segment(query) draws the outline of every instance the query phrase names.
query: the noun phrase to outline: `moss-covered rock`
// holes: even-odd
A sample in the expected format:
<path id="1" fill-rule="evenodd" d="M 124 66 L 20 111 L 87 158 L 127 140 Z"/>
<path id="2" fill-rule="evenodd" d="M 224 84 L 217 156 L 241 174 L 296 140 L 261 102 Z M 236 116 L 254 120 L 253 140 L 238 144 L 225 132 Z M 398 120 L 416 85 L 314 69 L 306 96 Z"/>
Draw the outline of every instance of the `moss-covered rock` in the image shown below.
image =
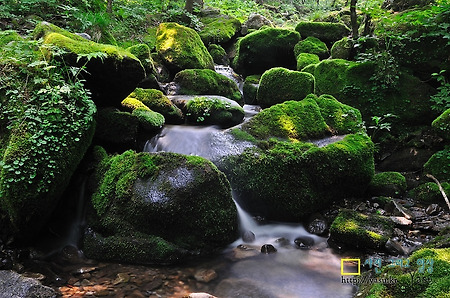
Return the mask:
<path id="1" fill-rule="evenodd" d="M 309 73 L 293 71 L 281 67 L 277 67 L 266 71 L 261 77 L 260 84 L 257 95 L 257 102 L 262 108 L 266 108 L 276 104 L 291 100 L 301 100 L 309 94 L 314 93 L 314 77 Z"/>
<path id="2" fill-rule="evenodd" d="M 14 30 L 9 30 L 3 31 L 0 30 L 0 46 L 4 46 L 13 41 L 19 41 L 24 39 Z"/>
<path id="3" fill-rule="evenodd" d="M 203 43 L 199 35 L 194 30 L 175 23 L 162 23 L 158 28 L 157 34 L 156 47 L 157 52 L 163 60 L 166 66 L 174 73 L 176 73 L 184 69 L 214 69 L 214 65 L 213 60 Z"/>
<path id="4" fill-rule="evenodd" d="M 130 113 L 120 111 L 114 108 L 103 108 L 98 111 L 97 120 L 97 126 L 95 134 L 95 142 L 109 149 L 107 151 L 116 152 L 122 152 L 125 150 L 130 148 L 137 149 L 137 137 L 139 130 L 139 120 Z"/>
<path id="5" fill-rule="evenodd" d="M 380 173 L 377 173 L 373 178 L 368 188 L 368 194 L 375 196 L 400 197 L 405 193 L 407 185 L 406 182 L 406 178 L 401 174 L 397 172 L 384 172 Z"/>
<path id="6" fill-rule="evenodd" d="M 448 109 L 445 111 L 437 118 L 432 122 L 432 126 L 435 131 L 443 138 L 447 140 L 450 140 L 450 109 Z"/>
<path id="7" fill-rule="evenodd" d="M 208 47 L 208 50 L 213 59 L 214 63 L 221 65 L 229 65 L 229 61 L 230 62 L 227 54 L 225 50 L 222 46 L 214 44 L 210 44 Z"/>
<path id="8" fill-rule="evenodd" d="M 297 58 L 301 53 L 308 53 L 317 55 L 320 59 L 324 59 L 328 57 L 329 55 L 329 51 L 325 43 L 323 42 L 319 39 L 315 37 L 311 36 L 310 36 L 305 39 L 300 41 L 295 45 L 294 49 L 294 53 Z"/>
<path id="9" fill-rule="evenodd" d="M 361 135 L 349 135 L 339 141 L 320 148 L 311 143 L 277 141 L 273 139 L 266 144 L 265 149 L 247 149 L 242 155 L 226 157 L 221 167 L 226 174 L 236 191 L 240 205 L 254 214 L 262 215 L 271 220 L 298 221 L 307 215 L 324 208 L 333 200 L 363 193 L 374 173 L 373 156 L 373 145 L 368 137 Z"/>
<path id="10" fill-rule="evenodd" d="M 369 121 L 371 116 L 376 115 L 383 116 L 381 115 L 392 114 L 397 116 L 396 121 L 404 124 L 413 125 L 428 124 L 435 118 L 435 114 L 431 109 L 429 103 L 429 97 L 433 92 L 433 88 L 411 75 L 406 73 L 399 73 L 397 84 L 395 88 L 375 79 L 375 73 L 379 77 L 376 64 L 372 62 L 358 63 L 341 59 L 329 59 L 303 70 L 312 73 L 315 78 L 315 86 L 316 94 L 328 94 L 332 95 L 344 103 L 354 106 L 360 110 L 366 121 Z M 414 105 L 414 109 L 410 108 Z"/>
<path id="11" fill-rule="evenodd" d="M 300 71 L 309 65 L 314 64 L 316 64 L 320 62 L 320 59 L 318 55 L 309 53 L 300 53 L 297 57 L 297 70 Z"/>
<path id="12" fill-rule="evenodd" d="M 226 98 L 216 97 L 209 97 L 195 97 L 187 102 L 186 107 L 186 113 L 188 121 L 192 123 L 212 125 L 218 125 L 224 128 L 228 128 L 236 125 L 242 122 L 245 114 L 243 108 L 235 102 L 231 101 Z"/>
<path id="13" fill-rule="evenodd" d="M 330 228 L 330 238 L 339 243 L 343 243 L 349 246 L 357 248 L 371 248 L 378 249 L 383 248 L 385 244 L 392 234 L 393 233 L 394 223 L 388 218 L 376 215 L 365 215 L 352 210 L 342 209 L 333 222 Z"/>
<path id="14" fill-rule="evenodd" d="M 233 61 L 233 65 L 236 72 L 246 76 L 252 74 L 261 74 L 268 69 L 279 66 L 291 69 L 295 69 L 296 65 L 296 61 L 293 49 L 300 39 L 300 36 L 297 32 L 285 29 L 268 28 L 253 32 L 239 40 L 236 57 Z"/>
<path id="15" fill-rule="evenodd" d="M 319 22 L 301 22 L 296 25 L 295 30 L 300 33 L 303 38 L 311 37 L 315 37 L 326 43 L 331 45 L 333 43 L 350 34 L 350 29 L 343 24 L 339 23 Z"/>
<path id="16" fill-rule="evenodd" d="M 242 126 L 242 129 L 258 139 L 267 139 L 271 137 L 304 141 L 312 139 L 319 139 L 328 136 L 332 133 L 337 134 L 345 134 L 361 132 L 363 128 L 361 116 L 358 110 L 339 102 L 334 98 L 328 95 L 324 95 L 318 98 L 312 94 L 300 101 L 288 101 L 273 106 L 260 112 Z"/>
<path id="17" fill-rule="evenodd" d="M 139 124 L 142 129 L 146 131 L 156 131 L 160 129 L 161 129 L 165 122 L 165 119 L 163 115 L 157 112 L 144 108 L 138 108 L 134 110 L 133 109 L 132 116 L 136 118 L 137 118 Z"/>
<path id="18" fill-rule="evenodd" d="M 235 205 L 231 198 L 231 189 L 226 177 L 210 162 L 200 157 L 168 153 L 153 154 L 128 151 L 120 155 L 105 157 L 104 153 L 98 151 L 97 156 L 103 157 L 95 174 L 98 186 L 91 199 L 92 206 L 89 215 L 87 234 L 84 239 L 84 252 L 88 257 L 116 261 L 138 263 L 171 263 L 178 262 L 189 255 L 207 254 L 235 240 L 237 231 L 237 214 Z"/>
<path id="19" fill-rule="evenodd" d="M 131 112 L 137 108 L 147 107 L 151 110 L 159 113 L 163 115 L 167 123 L 174 124 L 180 124 L 184 122 L 184 116 L 181 110 L 172 103 L 161 91 L 153 89 L 148 89 L 136 88 L 127 98 L 122 101 L 122 106 L 126 107 L 130 112 Z"/>
<path id="20" fill-rule="evenodd" d="M 229 42 L 241 29 L 241 24 L 239 20 L 233 17 L 225 15 L 216 16 L 204 17 L 200 19 L 204 26 L 199 34 L 203 42 L 207 45 L 215 43 L 219 44 L 223 44 Z"/>
<path id="21" fill-rule="evenodd" d="M 437 184 L 433 182 L 427 182 L 416 187 L 408 192 L 408 196 L 421 202 L 426 203 L 434 203 L 443 201 L 443 197 L 441 193 Z M 441 184 L 447 196 L 450 197 L 450 183 L 444 182 Z"/>
<path id="22" fill-rule="evenodd" d="M 350 60 L 353 48 L 353 41 L 347 37 L 345 37 L 340 40 L 336 41 L 331 48 L 331 58 L 334 59 L 341 59 Z"/>
<path id="23" fill-rule="evenodd" d="M 35 43 L 24 39 L 18 44 L 8 42 L 8 48 L 14 52 L 14 59 L 7 61 L 0 59 L 3 86 L 0 95 L 0 219 L 4 236 L 14 234 L 14 238 L 26 241 L 32 241 L 51 215 L 91 142 L 95 129 L 95 119 L 96 107 L 80 82 L 67 80 L 65 76 L 68 69 L 54 61 L 44 61 L 43 57 L 35 53 Z"/>
<path id="24" fill-rule="evenodd" d="M 450 148 L 447 148 L 434 154 L 424 165 L 424 171 L 432 175 L 441 182 L 450 182 Z"/>
<path id="25" fill-rule="evenodd" d="M 156 71 L 151 54 L 150 48 L 145 44 L 137 44 L 127 48 L 127 52 L 128 51 L 139 59 L 145 70 L 147 76 L 156 74 Z"/>
<path id="26" fill-rule="evenodd" d="M 402 263 L 393 263 L 382 267 L 381 272 L 372 277 L 384 278 L 383 279 L 395 281 L 390 283 L 384 284 L 382 288 L 377 284 L 361 284 L 358 291 L 364 297 L 368 297 L 369 292 L 372 297 L 447 297 L 450 290 L 450 276 L 447 274 L 450 269 L 450 248 L 444 248 L 440 249 L 432 248 L 424 248 L 415 252 L 407 259 L 400 259 Z"/>
<path id="27" fill-rule="evenodd" d="M 174 81 L 179 87 L 177 94 L 186 95 L 218 95 L 226 97 L 237 102 L 241 105 L 243 105 L 242 96 L 235 82 L 227 77 L 209 69 L 187 69 L 176 74 Z"/>
<path id="28" fill-rule="evenodd" d="M 259 75 L 251 75 L 246 77 L 244 82 L 243 89 L 244 104 L 256 105 L 257 103 L 257 93 L 261 76 Z"/>
<path id="29" fill-rule="evenodd" d="M 57 26 L 45 22 L 38 25 L 33 32 L 35 38 L 43 38 L 44 45 L 55 46 L 61 48 L 67 52 L 61 56 L 67 66 L 86 67 L 86 72 L 80 73 L 86 81 L 85 86 L 91 91 L 94 102 L 99 106 L 120 106 L 120 102 L 131 92 L 135 89 L 139 82 L 143 80 L 145 76 L 145 71 L 139 59 L 128 51 L 124 49 L 111 45 L 101 44 L 90 41 L 57 27 Z"/>

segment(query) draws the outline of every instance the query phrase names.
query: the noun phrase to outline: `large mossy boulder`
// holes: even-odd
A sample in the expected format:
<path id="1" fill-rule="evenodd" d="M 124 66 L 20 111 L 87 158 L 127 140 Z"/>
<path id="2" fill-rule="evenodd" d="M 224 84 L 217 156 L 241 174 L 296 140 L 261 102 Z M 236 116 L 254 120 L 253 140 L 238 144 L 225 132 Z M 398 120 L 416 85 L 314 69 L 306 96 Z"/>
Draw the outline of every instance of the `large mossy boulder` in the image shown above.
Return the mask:
<path id="1" fill-rule="evenodd" d="M 315 37 L 311 36 L 310 36 L 305 39 L 300 41 L 295 45 L 294 49 L 294 53 L 296 57 L 302 53 L 308 53 L 317 55 L 320 59 L 324 59 L 328 57 L 329 55 L 329 51 L 327 45 L 319 39 Z"/>
<path id="2" fill-rule="evenodd" d="M 338 215 L 333 222 L 330 228 L 330 239 L 338 243 L 342 243 L 351 247 L 363 249 L 366 248 L 379 249 L 384 248 L 384 246 L 391 236 L 394 228 L 394 223 L 388 218 L 376 215 L 365 215 L 352 210 L 347 210 L 345 209 L 340 211 Z"/>
<path id="3" fill-rule="evenodd" d="M 329 59 L 302 70 L 309 72 L 315 76 L 315 86 L 316 94 L 328 94 L 332 95 L 344 103 L 351 105 L 359 109 L 367 122 L 372 115 L 382 116 L 388 114 L 392 114 L 397 116 L 397 121 L 409 125 L 429 124 L 435 117 L 435 113 L 431 110 L 429 102 L 429 96 L 434 92 L 432 87 L 422 82 L 417 78 L 407 73 L 399 73 L 396 83 L 392 86 L 383 82 L 379 75 L 377 65 L 373 62 L 358 63 L 341 59 Z"/>
<path id="4" fill-rule="evenodd" d="M 275 105 L 260 112 L 242 126 L 241 130 L 260 142 L 259 146 L 245 150 L 242 154 L 225 157 L 220 163 L 220 167 L 228 176 L 238 196 L 239 203 L 250 212 L 261 215 L 273 220 L 298 221 L 307 215 L 324 208 L 332 201 L 347 196 L 362 195 L 374 175 L 373 144 L 367 136 L 361 133 L 362 129 L 361 116 L 357 110 L 340 103 L 333 98 L 325 96 L 320 99 L 312 95 L 301 101 L 290 101 Z M 332 131 L 339 135 L 324 139 L 323 138 L 331 135 Z M 317 142 L 312 140 L 322 140 Z"/>
<path id="5" fill-rule="evenodd" d="M 441 182 L 450 182 L 450 147 L 446 147 L 445 149 L 438 152 L 432 155 L 430 159 L 425 163 L 424 168 L 425 172 L 432 175 Z"/>
<path id="6" fill-rule="evenodd" d="M 111 45 L 101 44 L 90 41 L 55 26 L 46 22 L 43 22 L 37 25 L 33 33 L 35 38 L 43 38 L 43 42 L 44 48 L 48 49 L 50 55 L 54 55 L 58 54 L 51 47 L 55 46 L 65 51 L 65 53 L 59 55 L 66 65 L 78 67 L 85 67 L 86 72 L 79 72 L 86 81 L 85 86 L 91 91 L 94 102 L 99 106 L 114 106 L 119 107 L 121 102 L 145 77 L 145 71 L 139 59 L 127 50 Z"/>
<path id="7" fill-rule="evenodd" d="M 95 129 L 95 120 L 96 108 L 89 95 L 80 82 L 67 80 L 65 76 L 68 68 L 52 60 L 46 61 L 36 50 L 35 43 L 24 40 L 16 41 L 10 40 L 6 46 L 0 48 L 0 67 L 2 71 L 2 88 L 0 95 L 0 211 L 1 230 L 7 235 L 15 234 L 15 239 L 27 241 L 33 240 L 49 218 L 59 201 L 84 155 L 91 143 Z"/>
<path id="8" fill-rule="evenodd" d="M 204 17 L 200 19 L 204 26 L 199 33 L 199 37 L 200 36 L 205 45 L 216 44 L 225 44 L 231 40 L 241 29 L 241 24 L 239 20 L 233 17 L 225 15 L 220 15 L 218 16 L 212 16 Z"/>
<path id="9" fill-rule="evenodd" d="M 432 122 L 432 126 L 435 131 L 443 138 L 447 140 L 447 141 L 450 140 L 450 109 L 448 109 L 445 111 L 438 117 Z"/>
<path id="10" fill-rule="evenodd" d="M 122 106 L 126 108 L 131 112 L 137 108 L 143 105 L 147 107 L 151 110 L 159 113 L 163 115 L 166 123 L 171 124 L 179 124 L 184 123 L 184 116 L 181 110 L 170 101 L 161 91 L 154 89 L 148 89 L 136 88 L 132 93 L 127 96 L 122 102 Z"/>
<path id="11" fill-rule="evenodd" d="M 406 190 L 407 186 L 406 179 L 401 173 L 395 172 L 384 172 L 380 173 L 377 173 L 373 178 L 369 185 L 368 189 L 368 193 L 373 196 L 398 197 L 402 197 Z"/>
<path id="12" fill-rule="evenodd" d="M 245 76 L 253 74 L 261 74 L 268 69 L 279 66 L 294 70 L 296 66 L 296 61 L 293 49 L 300 39 L 300 35 L 297 32 L 285 29 L 267 28 L 250 33 L 241 39 L 238 44 L 237 53 L 233 63 L 235 71 Z"/>
<path id="13" fill-rule="evenodd" d="M 408 192 L 408 197 L 412 198 L 420 202 L 429 204 L 434 203 L 438 203 L 443 201 L 443 196 L 437 184 L 433 182 L 428 182 L 420 185 L 416 187 Z M 444 181 L 441 185 L 448 198 L 450 195 L 450 183 Z"/>
<path id="14" fill-rule="evenodd" d="M 180 71 L 186 69 L 214 69 L 214 64 L 212 58 L 197 32 L 190 28 L 174 23 L 162 23 L 158 28 L 156 39 L 156 49 L 159 55 L 168 69 L 175 74 Z"/>
<path id="15" fill-rule="evenodd" d="M 320 22 L 299 22 L 295 28 L 296 31 L 300 33 L 303 38 L 311 37 L 315 37 L 328 44 L 328 45 L 332 45 L 333 43 L 350 34 L 350 29 L 345 25 L 340 23 Z"/>
<path id="16" fill-rule="evenodd" d="M 164 264 L 178 262 L 189 256 L 209 254 L 235 240 L 237 235 L 237 211 L 231 196 L 231 191 L 229 183 L 225 176 L 208 160 L 195 156 L 188 156 L 172 153 L 138 153 L 127 151 L 120 155 L 107 156 L 102 148 L 96 148 L 96 157 L 100 162 L 95 174 L 96 189 L 92 196 L 87 228 L 84 240 L 84 252 L 89 258 L 135 263 L 154 264 Z"/>
<path id="17" fill-rule="evenodd" d="M 243 105 L 243 99 L 237 84 L 229 78 L 212 70 L 206 69 L 186 69 L 176 74 L 174 81 L 178 87 L 177 94 L 184 95 L 216 95 L 223 96 L 235 101 L 241 105 Z"/>
<path id="18" fill-rule="evenodd" d="M 314 77 L 310 73 L 293 71 L 280 67 L 276 67 L 264 72 L 261 77 L 260 84 L 257 95 L 257 102 L 262 108 L 266 108 L 276 104 L 291 100 L 301 100 L 309 94 L 314 93 Z"/>
<path id="19" fill-rule="evenodd" d="M 185 107 L 187 119 L 190 123 L 212 125 L 218 125 L 223 128 L 228 128 L 239 124 L 243 121 L 245 114 L 244 109 L 239 104 L 224 97 L 216 96 L 201 96 L 199 97 L 194 97 L 186 103 Z"/>
<path id="20" fill-rule="evenodd" d="M 141 61 L 141 63 L 144 68 L 146 77 L 150 76 L 151 75 L 156 75 L 156 70 L 151 55 L 151 51 L 148 45 L 146 44 L 137 44 L 125 49 L 128 51 Z"/>
<path id="21" fill-rule="evenodd" d="M 297 57 L 297 70 L 300 71 L 301 71 L 306 67 L 310 65 L 314 65 L 320 62 L 320 58 L 315 54 L 305 53 L 300 53 Z"/>

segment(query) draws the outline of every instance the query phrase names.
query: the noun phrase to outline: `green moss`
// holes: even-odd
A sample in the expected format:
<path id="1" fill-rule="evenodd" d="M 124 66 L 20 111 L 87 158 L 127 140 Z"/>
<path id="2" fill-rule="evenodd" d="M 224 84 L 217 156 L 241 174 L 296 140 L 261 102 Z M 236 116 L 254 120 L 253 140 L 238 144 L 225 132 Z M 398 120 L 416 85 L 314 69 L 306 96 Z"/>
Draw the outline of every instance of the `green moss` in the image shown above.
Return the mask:
<path id="1" fill-rule="evenodd" d="M 340 212 L 331 225 L 330 230 L 331 237 L 336 241 L 350 245 L 359 248 L 382 248 L 392 234 L 394 223 L 387 218 L 375 215 L 367 216 L 351 210 L 340 210 Z"/>
<path id="2" fill-rule="evenodd" d="M 149 47 L 150 51 L 153 51 L 155 49 L 156 45 L 156 41 L 157 27 L 149 27 L 147 30 L 147 34 L 145 35 L 143 39 L 145 43 Z"/>
<path id="3" fill-rule="evenodd" d="M 214 63 L 221 65 L 228 65 L 229 63 L 229 59 L 225 50 L 222 46 L 214 44 L 210 44 L 208 47 L 208 50 L 213 59 Z"/>
<path id="4" fill-rule="evenodd" d="M 238 128 L 234 128 L 230 130 L 230 132 L 234 137 L 235 139 L 240 140 L 252 142 L 256 142 L 257 141 L 255 137 L 254 137 L 248 133 Z"/>
<path id="5" fill-rule="evenodd" d="M 161 23 L 157 31 L 156 50 L 162 58 L 167 67 L 176 72 L 185 69 L 214 69 L 213 60 L 197 33 L 192 29 L 173 23 Z"/>
<path id="6" fill-rule="evenodd" d="M 295 45 L 294 49 L 294 53 L 297 58 L 301 53 L 307 53 L 314 54 L 321 58 L 321 59 L 325 59 L 329 55 L 329 51 L 325 43 L 323 42 L 319 39 L 315 37 L 310 36 L 305 39 L 300 41 Z"/>
<path id="7" fill-rule="evenodd" d="M 139 59 L 144 67 L 147 76 L 151 75 L 156 73 L 155 67 L 153 63 L 153 59 L 151 57 L 150 48 L 145 44 L 138 44 L 130 47 L 126 49 L 128 51 Z"/>
<path id="8" fill-rule="evenodd" d="M 341 59 L 333 59 L 331 60 L 325 60 L 316 65 L 315 69 L 313 74 L 316 80 L 316 90 L 317 94 L 328 94 L 332 95 L 337 98 L 342 99 L 341 93 L 345 86 L 347 86 L 347 69 L 352 66 L 356 65 L 357 63 Z"/>
<path id="9" fill-rule="evenodd" d="M 332 47 L 331 50 L 331 55 L 332 59 L 343 59 L 350 60 L 351 54 L 353 48 L 353 44 L 352 40 L 347 37 L 345 37 L 340 40 L 335 42 Z"/>
<path id="10" fill-rule="evenodd" d="M 146 105 L 139 100 L 131 96 L 126 97 L 121 103 L 121 106 L 125 108 L 127 111 L 132 112 L 136 109 L 139 108 L 146 109 L 150 110 Z"/>
<path id="11" fill-rule="evenodd" d="M 293 143 L 271 139 L 267 143 L 264 149 L 257 148 L 247 149 L 241 155 L 227 157 L 221 169 L 226 173 L 244 206 L 254 214 L 258 214 L 274 220 L 297 221 L 303 217 L 325 207 L 332 201 L 353 194 L 362 193 L 372 177 L 374 169 L 373 160 L 373 145 L 368 137 L 360 135 L 349 135 L 341 141 L 319 148 L 310 143 L 298 142 Z"/>
<path id="12" fill-rule="evenodd" d="M 299 22 L 295 28 L 296 31 L 299 32 L 302 37 L 315 37 L 327 43 L 331 43 L 336 41 L 344 37 L 349 35 L 350 31 L 344 24 L 339 23 L 317 22 Z"/>
<path id="13" fill-rule="evenodd" d="M 254 105 L 257 104 L 257 93 L 261 76 L 259 75 L 251 75 L 246 77 L 244 82 L 243 89 L 243 93 L 244 101 L 246 104 L 250 104 Z"/>
<path id="14" fill-rule="evenodd" d="M 152 131 L 160 129 L 164 125 L 165 121 L 165 120 L 164 116 L 157 112 L 152 111 L 147 108 L 138 108 L 134 110 L 133 109 L 132 116 L 136 117 L 138 121 L 141 128 L 148 131 Z"/>
<path id="15" fill-rule="evenodd" d="M 437 118 L 432 122 L 432 126 L 435 131 L 442 137 L 447 140 L 450 140 L 450 109 L 448 109 L 445 111 Z"/>
<path id="16" fill-rule="evenodd" d="M 196 97 L 186 103 L 186 113 L 188 121 L 195 123 L 209 124 L 218 125 L 222 127 L 230 127 L 241 123 L 245 114 L 243 108 L 238 105 L 233 105 L 229 102 L 216 98 L 200 97 Z"/>
<path id="17" fill-rule="evenodd" d="M 0 31 L 0 46 L 2 47 L 13 41 L 20 41 L 24 39 L 15 31 L 13 30 L 7 30 L 5 31 Z"/>
<path id="18" fill-rule="evenodd" d="M 229 16 L 223 15 L 218 16 L 208 17 L 201 18 L 201 22 L 205 25 L 199 33 L 200 36 L 204 43 L 207 45 L 214 43 L 221 44 L 225 43 L 231 40 L 241 28 L 241 24 L 239 20 L 235 18 Z"/>
<path id="19" fill-rule="evenodd" d="M 433 175 L 437 179 L 441 182 L 450 182 L 450 147 L 436 153 L 425 163 L 424 168 L 425 172 Z"/>
<path id="20" fill-rule="evenodd" d="M 320 112 L 319 107 L 314 99 L 307 98 L 301 101 L 287 101 L 281 104 L 275 105 L 260 112 L 247 122 L 243 124 L 242 129 L 258 139 L 266 139 L 273 137 L 296 140 L 303 140 L 319 138 L 331 133 Z"/>
<path id="21" fill-rule="evenodd" d="M 134 144 L 137 136 L 139 125 L 137 118 L 132 116 L 131 113 L 118 111 L 117 109 L 111 108 L 100 109 L 97 116 L 97 128 L 95 134 L 95 138 L 102 144 L 110 145 L 108 143 L 119 144 Z"/>
<path id="22" fill-rule="evenodd" d="M 306 97 L 309 94 L 314 92 L 315 81 L 313 76 L 308 73 L 293 71 L 279 67 L 275 67 L 263 73 L 257 95 L 257 102 L 262 108 L 266 108 L 276 104 L 291 100 L 295 100 L 299 101 Z"/>
<path id="23" fill-rule="evenodd" d="M 76 34 L 74 34 L 55 25 L 44 21 L 37 24 L 35 28 L 32 33 L 34 39 L 36 40 L 41 38 L 45 38 L 48 35 L 52 33 L 57 33 L 62 35 L 68 38 L 75 40 L 75 41 L 86 42 L 87 40 L 80 36 Z"/>
<path id="24" fill-rule="evenodd" d="M 148 89 L 136 88 L 127 98 L 122 101 L 122 105 L 131 111 L 138 107 L 146 107 L 151 110 L 159 113 L 163 115 L 167 123 L 178 124 L 184 122 L 184 117 L 180 109 L 173 104 L 161 91 L 154 89 Z"/>
<path id="25" fill-rule="evenodd" d="M 441 193 L 437 184 L 433 182 L 428 182 L 423 184 L 422 184 L 411 190 L 408 194 L 408 196 L 418 200 L 424 203 L 429 203 L 442 202 L 443 198 Z M 440 185 L 444 188 L 445 193 L 450 197 L 450 183 L 444 182 Z"/>
<path id="26" fill-rule="evenodd" d="M 188 95 L 218 95 L 223 96 L 235 101 L 241 105 L 243 104 L 242 97 L 238 87 L 234 81 L 212 70 L 206 69 L 187 69 L 177 73 L 174 80 L 179 86 L 178 93 Z"/>
<path id="27" fill-rule="evenodd" d="M 368 190 L 371 195 L 378 196 L 384 196 L 401 197 L 405 193 L 407 185 L 406 182 L 406 178 L 401 174 L 397 172 L 383 172 L 375 175 L 369 185 L 369 189 Z"/>
<path id="28" fill-rule="evenodd" d="M 361 132 L 363 128 L 362 116 L 359 110 L 339 102 L 333 96 L 324 94 L 317 98 L 316 96 L 310 95 L 314 98 L 318 105 L 321 113 L 327 125 L 331 127 L 334 133 L 341 134 L 345 134 Z"/>
<path id="29" fill-rule="evenodd" d="M 106 259 L 116 259 L 109 254 L 113 254 L 122 261 L 130 258 L 116 255 L 115 248 L 119 246 L 123 248 L 133 244 L 143 250 L 149 239 L 159 238 L 164 245 L 152 248 L 156 251 L 146 256 L 131 248 L 129 257 L 144 258 L 146 262 L 162 262 L 157 256 L 166 251 L 173 252 L 171 248 L 207 253 L 234 240 L 237 232 L 237 213 L 231 197 L 230 185 L 223 174 L 208 160 L 196 156 L 192 157 L 170 153 L 149 154 L 127 151 L 122 154 L 104 158 L 97 168 L 95 175 L 98 186 L 91 199 L 93 211 L 89 216 L 89 224 L 105 238 L 114 236 L 118 243 L 112 246 L 102 242 L 94 249 L 90 249 L 89 252 L 104 251 Z M 90 244 L 85 241 L 85 246 Z"/>
<path id="30" fill-rule="evenodd" d="M 297 70 L 300 71 L 306 67 L 306 66 L 319 63 L 319 56 L 315 54 L 307 53 L 299 53 L 301 54 L 297 55 Z"/>
<path id="31" fill-rule="evenodd" d="M 295 69 L 296 61 L 293 49 L 295 45 L 300 40 L 300 36 L 297 32 L 285 29 L 268 28 L 253 32 L 240 39 L 238 45 L 237 54 L 233 62 L 235 71 L 245 76 L 253 74 L 261 74 L 268 69 L 279 66 L 291 69 Z"/>
<path id="32" fill-rule="evenodd" d="M 103 53 L 107 55 L 107 57 L 113 57 L 120 60 L 126 57 L 137 60 L 140 60 L 126 50 L 112 45 L 102 44 L 97 43 L 83 39 L 84 40 L 77 40 L 66 36 L 59 33 L 50 33 L 44 37 L 44 43 L 54 45 L 76 54 L 79 55 L 83 55 L 95 53 Z"/>

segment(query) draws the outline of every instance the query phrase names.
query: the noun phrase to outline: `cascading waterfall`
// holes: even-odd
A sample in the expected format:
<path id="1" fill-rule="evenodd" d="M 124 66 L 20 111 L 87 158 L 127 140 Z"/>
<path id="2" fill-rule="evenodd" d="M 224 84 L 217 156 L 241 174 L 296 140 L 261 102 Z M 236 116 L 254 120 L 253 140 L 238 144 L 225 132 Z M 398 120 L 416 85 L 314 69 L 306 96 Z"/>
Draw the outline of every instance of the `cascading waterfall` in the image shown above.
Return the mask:
<path id="1" fill-rule="evenodd" d="M 278 223 L 260 224 L 236 203 L 239 216 L 241 234 L 248 232 L 256 239 L 246 244 L 242 238 L 231 244 L 225 253 L 238 259 L 227 270 L 222 279 L 211 294 L 221 297 L 234 297 L 238 296 L 249 297 L 351 297 L 354 289 L 351 285 L 341 284 L 340 261 L 327 247 L 325 238 L 310 234 L 299 224 Z M 157 152 L 162 151 L 201 156 L 214 161 L 228 154 L 238 154 L 243 151 L 246 145 L 229 143 L 231 137 L 219 128 L 211 126 L 204 126 L 196 127 L 184 125 L 178 126 L 165 126 L 161 133 L 147 142 L 143 151 L 150 152 Z M 310 250 L 296 249 L 294 245 L 294 240 L 300 237 L 306 237 L 314 241 L 314 248 Z M 279 252 L 268 255 L 260 252 L 261 246 L 265 244 L 272 244 Z M 337 140 L 330 139 L 318 142 L 318 147 Z M 253 107 L 245 107 L 249 111 L 255 111 Z"/>

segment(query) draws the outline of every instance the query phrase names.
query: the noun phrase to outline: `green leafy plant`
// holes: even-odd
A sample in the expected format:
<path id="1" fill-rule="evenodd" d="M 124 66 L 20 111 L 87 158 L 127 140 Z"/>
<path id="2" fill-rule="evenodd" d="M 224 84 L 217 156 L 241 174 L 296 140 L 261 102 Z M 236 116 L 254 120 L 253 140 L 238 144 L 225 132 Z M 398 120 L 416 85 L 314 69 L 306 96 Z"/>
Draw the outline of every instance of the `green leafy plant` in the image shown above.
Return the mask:
<path id="1" fill-rule="evenodd" d="M 395 118 L 397 118 L 397 116 L 389 113 L 382 116 L 372 116 L 371 119 L 374 123 L 372 125 L 368 126 L 368 130 L 370 130 L 370 136 L 373 141 L 381 131 L 390 131 L 393 124 L 389 121 Z"/>
<path id="2" fill-rule="evenodd" d="M 431 107 L 434 110 L 441 113 L 450 108 L 450 83 L 446 77 L 445 74 L 446 74 L 446 70 L 442 70 L 438 73 L 433 73 L 432 75 L 440 85 L 437 89 L 438 92 L 430 97 L 430 100 L 432 104 Z"/>

